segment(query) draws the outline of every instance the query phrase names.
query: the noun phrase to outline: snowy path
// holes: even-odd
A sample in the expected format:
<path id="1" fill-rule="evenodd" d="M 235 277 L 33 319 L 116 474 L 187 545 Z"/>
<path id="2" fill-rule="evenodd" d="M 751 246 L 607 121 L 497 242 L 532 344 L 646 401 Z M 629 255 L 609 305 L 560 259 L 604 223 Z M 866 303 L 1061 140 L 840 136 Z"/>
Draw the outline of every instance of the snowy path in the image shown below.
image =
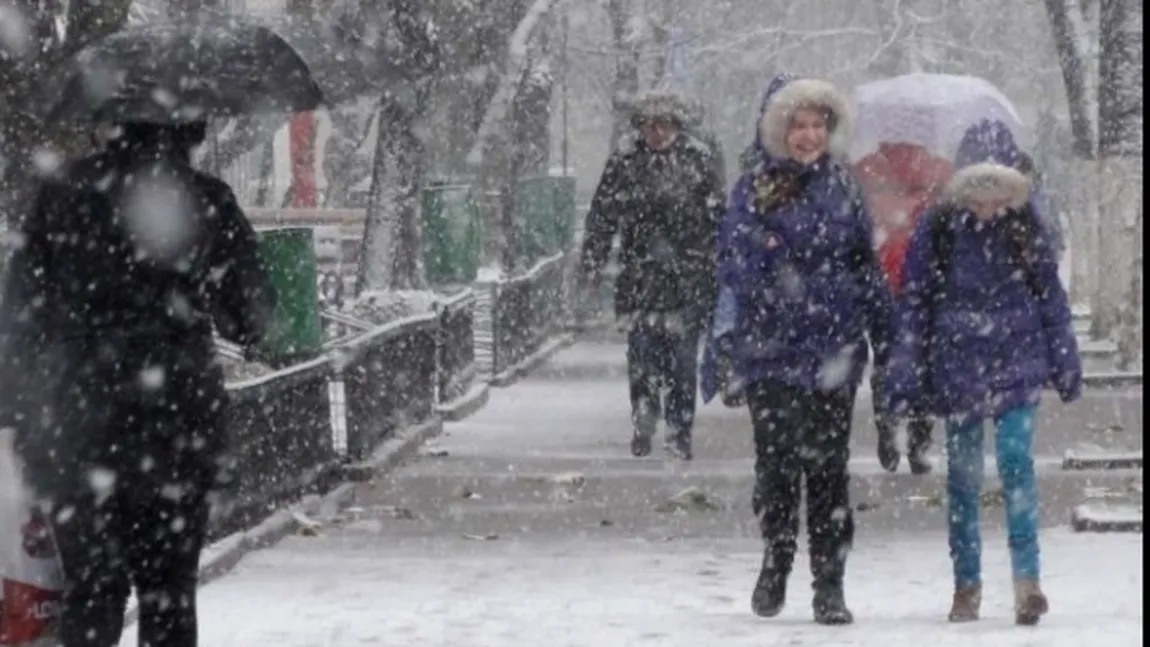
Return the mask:
<path id="1" fill-rule="evenodd" d="M 797 564 L 789 606 L 778 620 L 759 620 L 749 613 L 749 592 L 759 565 L 756 542 L 521 544 L 446 539 L 403 549 L 386 544 L 345 546 L 334 553 L 329 541 L 299 537 L 246 558 L 236 573 L 206 587 L 200 596 L 201 644 L 205 647 L 341 647 L 350 645 L 444 647 L 673 647 L 790 645 L 903 647 L 913 645 L 1011 647 L 1027 645 L 1046 647 L 1132 647 L 1142 644 L 1142 536 L 1085 536 L 1054 529 L 1044 534 L 1045 585 L 1052 602 L 1052 614 L 1036 629 L 1012 625 L 1004 537 L 987 537 L 984 620 L 970 625 L 948 625 L 945 620 L 950 592 L 946 542 L 942 535 L 918 536 L 898 541 L 864 541 L 851 557 L 847 594 L 858 619 L 850 628 L 826 628 L 811 624 L 805 560 Z"/>
<path id="2" fill-rule="evenodd" d="M 463 422 L 450 424 L 420 459 L 357 490 L 354 508 L 324 523 L 319 537 L 296 537 L 245 558 L 234 573 L 204 588 L 199 599 L 203 647 L 337 647 L 356 645 L 451 647 L 562 647 L 836 645 L 898 647 L 923 644 L 1058 647 L 1097 644 L 1109 647 L 1141 644 L 1142 536 L 1072 535 L 1066 528 L 1069 512 L 1089 488 L 1122 487 L 1131 474 L 1066 472 L 1058 468 L 1063 450 L 1091 444 L 1114 448 L 1141 443 L 1141 392 L 1103 394 L 1073 407 L 1047 406 L 1043 414 L 1039 464 L 1047 587 L 1054 607 L 1049 622 L 1033 630 L 1011 626 L 1001 507 L 986 509 L 987 620 L 968 627 L 945 624 L 950 592 L 941 470 L 927 477 L 883 473 L 876 464 L 869 402 L 860 395 L 853 440 L 852 503 L 856 505 L 857 548 L 849 566 L 848 595 L 860 622 L 853 627 L 830 629 L 811 624 L 805 560 L 797 565 L 790 606 L 782 618 L 764 622 L 750 615 L 748 598 L 758 564 L 757 525 L 750 510 L 752 448 L 747 413 L 713 404 L 701 410 L 696 429 L 696 460 L 686 465 L 657 451 L 649 459 L 631 459 L 626 382 L 617 371 L 623 350 L 617 346 L 580 344 L 562 353 L 549 368 L 510 388 L 493 390 L 489 406 Z M 667 512 L 666 501 L 686 488 L 702 490 L 716 509 Z M 989 462 L 987 487 L 996 482 Z"/>

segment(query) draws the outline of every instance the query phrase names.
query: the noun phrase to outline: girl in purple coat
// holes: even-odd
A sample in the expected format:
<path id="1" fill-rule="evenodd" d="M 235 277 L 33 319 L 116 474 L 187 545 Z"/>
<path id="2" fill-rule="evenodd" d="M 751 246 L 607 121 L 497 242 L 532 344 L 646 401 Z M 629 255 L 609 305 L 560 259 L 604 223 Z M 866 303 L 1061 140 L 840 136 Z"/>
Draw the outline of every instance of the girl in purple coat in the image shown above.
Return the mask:
<path id="1" fill-rule="evenodd" d="M 709 339 L 703 384 L 708 397 L 718 390 L 721 354 L 729 355 L 732 372 L 746 384 L 745 395 L 751 414 L 756 454 L 753 508 L 760 522 L 765 548 L 761 571 L 752 595 L 752 611 L 765 618 L 779 615 L 786 600 L 786 587 L 795 557 L 804 480 L 815 621 L 824 624 L 845 624 L 854 621 L 844 597 L 845 567 L 854 532 L 849 495 L 849 446 L 854 399 L 872 345 L 880 367 L 890 326 L 890 295 L 873 250 L 871 223 L 859 186 L 833 151 L 850 138 L 847 100 L 837 88 L 824 81 L 780 75 L 769 84 L 759 118 L 752 163 L 734 187 L 719 238 L 720 313 Z"/>
<path id="2" fill-rule="evenodd" d="M 897 318 L 898 329 L 887 375 L 892 408 L 899 411 L 916 402 L 947 421 L 947 476 L 949 540 L 955 583 L 951 622 L 976 621 L 981 601 L 981 544 L 979 516 L 984 467 L 984 419 L 996 423 L 995 454 L 1004 493 L 1014 585 L 1016 622 L 1034 625 L 1049 606 L 1039 584 L 1038 507 L 1032 452 L 1037 407 L 1044 386 L 1053 386 L 1066 403 L 1080 397 L 1081 371 L 1067 296 L 1058 277 L 1054 253 L 1029 199 L 1032 182 L 1015 168 L 1020 152 L 1004 124 L 985 120 L 969 129 L 958 150 L 955 175 L 938 206 L 922 218 L 912 239 L 905 266 L 906 287 Z"/>

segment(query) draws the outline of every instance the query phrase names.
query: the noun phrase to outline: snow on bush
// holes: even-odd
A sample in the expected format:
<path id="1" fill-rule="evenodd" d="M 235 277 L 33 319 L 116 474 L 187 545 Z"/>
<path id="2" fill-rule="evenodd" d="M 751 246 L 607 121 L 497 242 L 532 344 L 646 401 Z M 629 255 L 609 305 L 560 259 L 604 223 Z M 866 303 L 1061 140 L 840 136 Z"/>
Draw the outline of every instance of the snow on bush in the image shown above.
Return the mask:
<path id="1" fill-rule="evenodd" d="M 342 309 L 343 313 L 372 324 L 381 325 L 406 317 L 430 312 L 441 297 L 436 292 L 425 290 L 402 290 L 398 291 L 367 291 L 347 303 Z"/>

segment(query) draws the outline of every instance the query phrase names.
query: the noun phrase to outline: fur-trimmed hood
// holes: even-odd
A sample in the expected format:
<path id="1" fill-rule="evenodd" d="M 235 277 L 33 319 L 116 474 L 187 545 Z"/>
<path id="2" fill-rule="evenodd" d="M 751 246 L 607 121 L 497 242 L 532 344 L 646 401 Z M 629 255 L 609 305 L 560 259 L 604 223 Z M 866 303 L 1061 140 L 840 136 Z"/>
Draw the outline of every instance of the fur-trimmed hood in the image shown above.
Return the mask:
<path id="1" fill-rule="evenodd" d="M 756 148 L 770 158 L 784 159 L 788 157 L 786 138 L 791 121 L 798 109 L 805 107 L 816 107 L 828 111 L 832 117 L 830 128 L 830 153 L 835 156 L 846 156 L 851 136 L 851 117 L 848 97 L 830 82 L 818 79 L 798 77 L 784 73 L 776 76 L 767 87 L 761 106 L 756 135 Z"/>
<path id="2" fill-rule="evenodd" d="M 969 127 L 962 139 L 955 157 L 955 166 L 958 170 L 948 184 L 943 198 L 961 206 L 978 196 L 994 195 L 1006 199 L 1010 208 L 1015 209 L 1022 207 L 1030 200 L 1033 186 L 1032 179 L 1018 169 L 1025 161 L 1025 155 L 1016 142 L 1009 126 L 999 120 L 983 120 Z"/>
<path id="3" fill-rule="evenodd" d="M 995 196 L 1005 199 L 1010 209 L 1017 209 L 1026 205 L 1030 198 L 1032 183 L 1028 177 L 1016 169 L 993 162 L 982 162 L 959 169 L 949 183 L 944 194 L 944 199 L 961 206 L 968 204 L 973 198 Z"/>

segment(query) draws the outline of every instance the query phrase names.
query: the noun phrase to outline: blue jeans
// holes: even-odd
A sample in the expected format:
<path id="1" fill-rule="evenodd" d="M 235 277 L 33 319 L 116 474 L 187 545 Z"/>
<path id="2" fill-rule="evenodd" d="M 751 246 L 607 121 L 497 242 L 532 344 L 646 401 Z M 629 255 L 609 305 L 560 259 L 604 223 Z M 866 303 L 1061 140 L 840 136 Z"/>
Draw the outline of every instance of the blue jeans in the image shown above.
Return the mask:
<path id="1" fill-rule="evenodd" d="M 1012 570 L 1015 579 L 1039 579 L 1038 501 L 1032 452 L 1037 407 L 1028 405 L 1012 409 L 996 419 L 995 449 L 997 465 L 1003 488 Z M 948 473 L 947 478 L 949 543 L 956 586 L 962 587 L 981 584 L 981 540 L 979 524 L 982 485 L 984 480 L 984 443 L 983 420 L 947 422 Z"/>

